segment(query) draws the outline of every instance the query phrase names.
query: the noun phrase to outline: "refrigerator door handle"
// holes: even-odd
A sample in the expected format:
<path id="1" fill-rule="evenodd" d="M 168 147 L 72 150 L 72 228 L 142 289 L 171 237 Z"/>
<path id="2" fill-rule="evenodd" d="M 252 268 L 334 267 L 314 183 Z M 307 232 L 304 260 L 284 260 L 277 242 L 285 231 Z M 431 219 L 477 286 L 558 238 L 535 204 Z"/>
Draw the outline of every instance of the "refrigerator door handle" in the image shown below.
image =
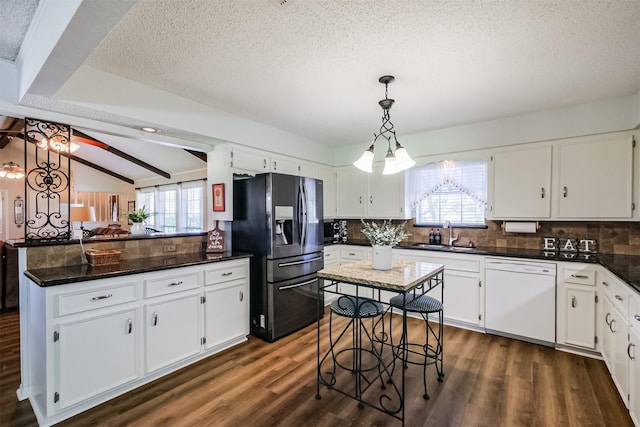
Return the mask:
<path id="1" fill-rule="evenodd" d="M 306 192 L 303 180 L 301 177 L 300 182 L 300 187 L 301 209 L 302 209 L 301 216 L 301 223 L 302 227 L 301 236 L 301 245 L 303 248 L 306 244 L 307 236 L 307 223 L 308 219 L 307 210 L 307 201 Z"/>
<path id="2" fill-rule="evenodd" d="M 298 265 L 309 263 L 315 261 L 321 260 L 323 258 L 321 257 L 315 257 L 315 258 L 299 261 L 292 262 L 278 263 L 278 267 L 282 267 Z"/>
<path id="3" fill-rule="evenodd" d="M 291 289 L 304 286 L 310 284 L 311 284 L 317 281 L 317 279 L 312 279 L 314 280 L 311 280 L 296 284 L 292 285 L 283 286 L 278 288 L 280 290 L 284 290 Z"/>

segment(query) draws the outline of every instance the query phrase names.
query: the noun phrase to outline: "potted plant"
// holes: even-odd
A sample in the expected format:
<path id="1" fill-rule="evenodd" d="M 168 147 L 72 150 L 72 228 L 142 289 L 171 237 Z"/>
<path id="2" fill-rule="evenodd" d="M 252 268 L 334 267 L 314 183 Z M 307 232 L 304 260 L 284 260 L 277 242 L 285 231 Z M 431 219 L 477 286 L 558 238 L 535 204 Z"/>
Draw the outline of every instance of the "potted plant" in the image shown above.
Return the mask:
<path id="1" fill-rule="evenodd" d="M 146 211 L 146 207 L 144 204 L 141 208 L 131 211 L 127 213 L 127 218 L 133 223 L 131 227 L 131 234 L 145 234 L 145 226 L 144 221 L 152 215 Z"/>
<path id="2" fill-rule="evenodd" d="M 393 224 L 390 220 L 386 220 L 381 224 L 373 222 L 368 223 L 361 219 L 363 226 L 361 231 L 369 241 L 373 247 L 372 268 L 380 270 L 388 270 L 392 268 L 392 247 L 396 245 L 407 237 L 412 235 L 405 232 L 404 227 L 407 223 L 398 224 Z"/>

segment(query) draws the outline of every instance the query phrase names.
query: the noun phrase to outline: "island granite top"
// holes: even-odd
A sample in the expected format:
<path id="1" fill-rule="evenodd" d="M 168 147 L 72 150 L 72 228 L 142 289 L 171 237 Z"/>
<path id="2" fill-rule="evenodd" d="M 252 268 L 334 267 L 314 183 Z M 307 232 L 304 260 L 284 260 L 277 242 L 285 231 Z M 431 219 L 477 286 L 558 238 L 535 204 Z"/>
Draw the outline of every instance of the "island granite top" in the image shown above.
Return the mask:
<path id="1" fill-rule="evenodd" d="M 93 266 L 85 264 L 51 268 L 31 269 L 24 272 L 26 276 L 39 286 L 45 287 L 108 278 L 175 268 L 251 257 L 252 254 L 236 252 L 226 252 L 217 254 L 197 253 L 192 253 L 169 256 L 163 256 L 122 260 L 118 264 L 100 265 Z"/>
<path id="2" fill-rule="evenodd" d="M 409 290 L 444 270 L 444 265 L 417 261 L 409 261 L 393 260 L 392 270 L 376 270 L 371 267 L 372 259 L 365 259 L 351 263 L 332 268 L 320 270 L 318 274 L 319 277 L 329 279 L 360 284 L 373 287 L 398 291 L 405 291 Z"/>

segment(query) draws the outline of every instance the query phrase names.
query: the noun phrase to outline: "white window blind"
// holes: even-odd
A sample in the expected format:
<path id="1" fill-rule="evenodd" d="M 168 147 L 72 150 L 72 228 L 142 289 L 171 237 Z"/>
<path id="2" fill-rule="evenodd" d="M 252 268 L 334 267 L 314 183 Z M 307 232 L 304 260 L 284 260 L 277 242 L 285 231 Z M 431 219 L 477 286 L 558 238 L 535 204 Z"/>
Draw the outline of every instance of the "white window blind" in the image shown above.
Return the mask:
<path id="1" fill-rule="evenodd" d="M 416 215 L 416 224 L 435 225 L 440 225 L 448 220 L 454 225 L 485 225 L 485 210 L 487 202 L 487 162 L 483 160 L 477 161 L 448 161 L 433 163 L 411 170 L 408 175 L 408 194 L 411 205 Z"/>
<path id="2" fill-rule="evenodd" d="M 137 206 L 146 206 L 147 211 L 152 214 L 146 222 L 148 226 L 163 232 L 195 232 L 203 230 L 204 218 L 204 196 L 205 180 L 197 180 L 153 187 L 138 189 L 136 199 Z"/>

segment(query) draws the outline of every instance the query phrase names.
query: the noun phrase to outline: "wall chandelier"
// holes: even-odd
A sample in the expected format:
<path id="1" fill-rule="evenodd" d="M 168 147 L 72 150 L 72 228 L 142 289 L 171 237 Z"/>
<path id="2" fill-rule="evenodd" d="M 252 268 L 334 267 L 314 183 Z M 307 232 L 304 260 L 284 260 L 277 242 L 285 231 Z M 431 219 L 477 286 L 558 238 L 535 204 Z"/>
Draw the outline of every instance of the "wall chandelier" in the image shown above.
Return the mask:
<path id="1" fill-rule="evenodd" d="M 0 178 L 17 179 L 22 179 L 25 175 L 25 170 L 15 163 L 11 161 L 3 164 L 0 170 Z"/>
<path id="2" fill-rule="evenodd" d="M 379 101 L 379 104 L 383 110 L 382 123 L 378 134 L 374 133 L 374 136 L 370 146 L 353 165 L 359 169 L 372 174 L 372 165 L 374 157 L 374 145 L 379 138 L 385 139 L 388 144 L 388 149 L 385 158 L 385 164 L 382 174 L 394 174 L 410 168 L 414 166 L 415 162 L 409 155 L 404 147 L 397 140 L 394 126 L 390 120 L 389 111 L 395 100 L 388 98 L 388 84 L 395 80 L 394 76 L 387 75 L 379 78 L 379 82 L 385 85 L 385 99 Z M 392 139 L 395 144 L 395 155 L 391 147 Z"/>

